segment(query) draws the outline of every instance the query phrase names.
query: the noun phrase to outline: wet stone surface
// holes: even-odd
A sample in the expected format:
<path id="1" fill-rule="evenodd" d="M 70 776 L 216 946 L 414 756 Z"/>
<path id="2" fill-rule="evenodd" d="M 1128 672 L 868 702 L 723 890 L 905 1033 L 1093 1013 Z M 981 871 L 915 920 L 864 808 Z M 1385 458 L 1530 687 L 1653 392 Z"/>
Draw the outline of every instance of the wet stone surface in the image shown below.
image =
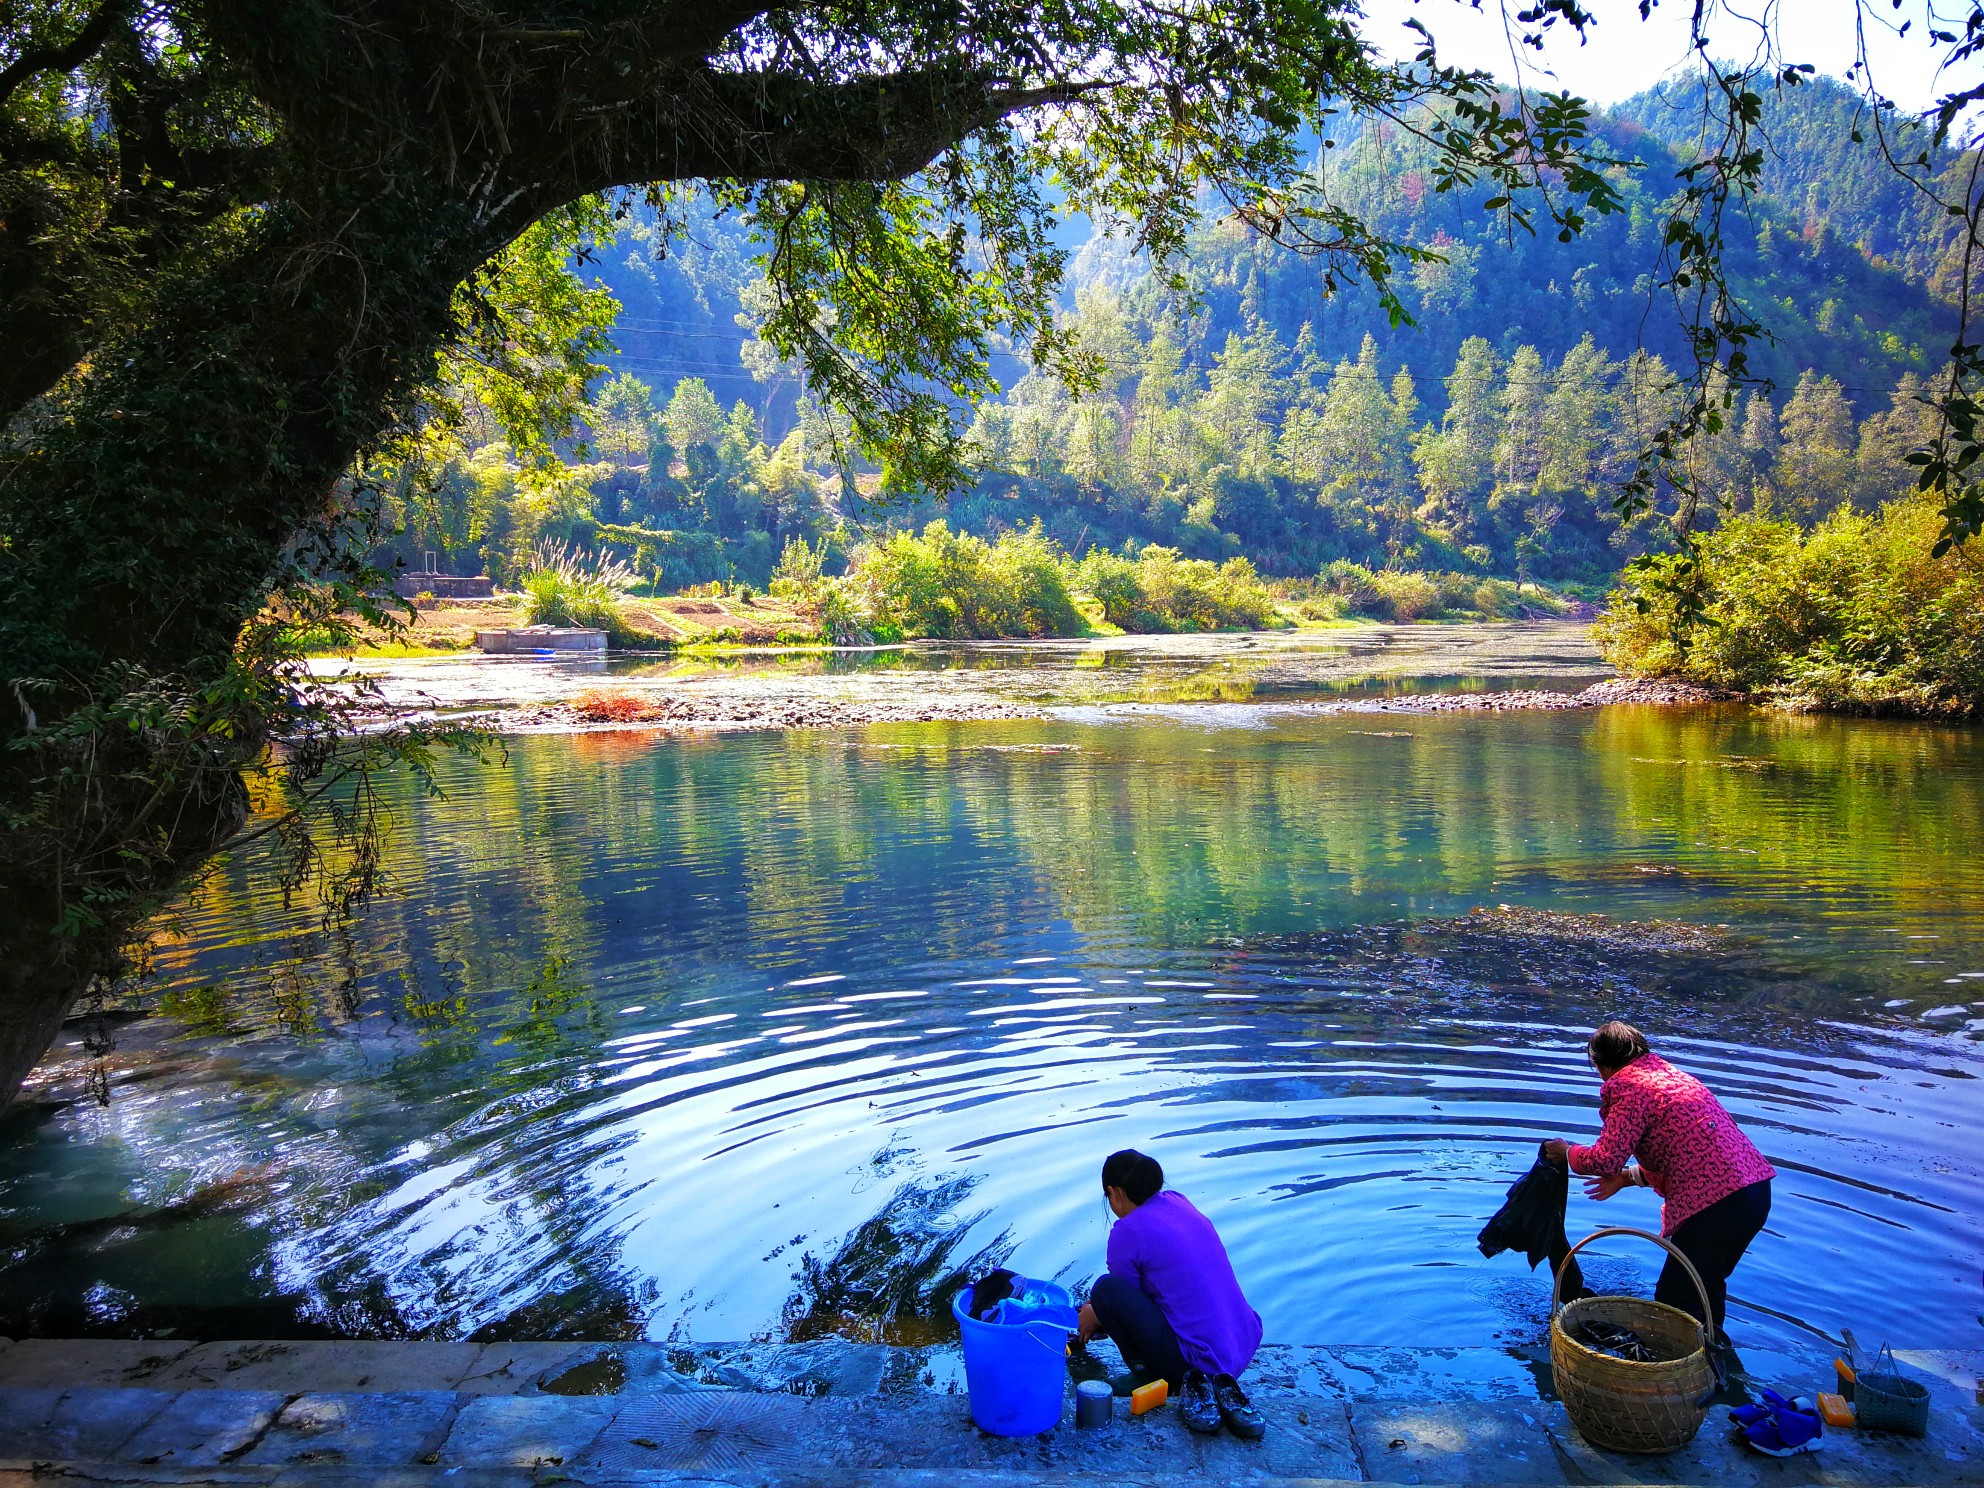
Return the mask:
<path id="1" fill-rule="evenodd" d="M 1172 1408 L 1077 1431 L 1069 1404 L 1059 1428 L 1036 1437 L 1001 1439 L 976 1430 L 965 1394 L 900 1384 L 943 1368 L 942 1352 L 821 1341 L 804 1345 L 489 1345 L 420 1344 L 221 1346 L 184 1350 L 183 1387 L 113 1388 L 55 1380 L 0 1386 L 0 1488 L 63 1479 L 94 1482 L 432 1485 L 459 1488 L 532 1483 L 729 1485 L 733 1488 L 927 1488 L 965 1482 L 976 1488 L 1114 1485 L 1392 1483 L 1396 1484 L 1984 1484 L 1984 1410 L 1973 1398 L 1984 1353 L 1901 1351 L 1900 1362 L 1932 1390 L 1931 1435 L 1918 1441 L 1847 1431 L 1829 1432 L 1824 1454 L 1775 1463 L 1745 1451 L 1717 1407 L 1692 1445 L 1668 1457 L 1634 1457 L 1590 1448 L 1569 1423 L 1534 1350 L 1268 1347 L 1249 1376 L 1270 1424 L 1265 1442 L 1192 1435 Z M 88 1381 L 145 1364 L 128 1343 L 0 1347 L 16 1379 L 29 1361 Z M 1739 1394 L 1763 1381 L 1809 1389 L 1829 1358 L 1814 1350 L 1751 1355 Z M 314 1375 L 324 1380 L 450 1376 L 479 1389 L 268 1389 L 266 1382 Z M 728 1370 L 742 1383 L 732 1388 L 708 1383 Z"/>

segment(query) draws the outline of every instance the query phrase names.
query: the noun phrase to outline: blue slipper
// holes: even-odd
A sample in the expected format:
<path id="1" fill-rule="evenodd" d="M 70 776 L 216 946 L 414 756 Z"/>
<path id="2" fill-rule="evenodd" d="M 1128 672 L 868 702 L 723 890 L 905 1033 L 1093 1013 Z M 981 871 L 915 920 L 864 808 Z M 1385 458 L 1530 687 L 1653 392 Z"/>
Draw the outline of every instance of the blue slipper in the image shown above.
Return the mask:
<path id="1" fill-rule="evenodd" d="M 1761 1454 L 1779 1459 L 1820 1450 L 1823 1445 L 1823 1423 L 1812 1402 L 1802 1396 L 1788 1401 L 1774 1391 L 1765 1390 L 1766 1404 L 1762 1407 L 1739 1407 L 1731 1412 L 1732 1419 L 1750 1417 L 1747 1421 L 1739 1420 L 1745 1442 Z"/>

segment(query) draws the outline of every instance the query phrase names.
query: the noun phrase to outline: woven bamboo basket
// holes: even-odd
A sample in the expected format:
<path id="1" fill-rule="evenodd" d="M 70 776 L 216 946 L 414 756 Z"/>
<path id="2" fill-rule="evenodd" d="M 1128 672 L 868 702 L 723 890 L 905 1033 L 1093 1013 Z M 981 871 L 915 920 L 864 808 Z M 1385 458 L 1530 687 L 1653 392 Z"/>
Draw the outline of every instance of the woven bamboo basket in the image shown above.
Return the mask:
<path id="1" fill-rule="evenodd" d="M 1596 1296 L 1565 1304 L 1562 1300 L 1564 1268 L 1559 1268 L 1552 1295 L 1551 1358 L 1556 1389 L 1574 1426 L 1593 1445 L 1627 1453 L 1658 1454 L 1677 1450 L 1695 1438 L 1718 1386 L 1709 1352 L 1710 1336 L 1704 1324 L 1676 1307 L 1629 1296 Z M 1573 1339 L 1571 1331 L 1587 1321 L 1629 1327 L 1663 1359 L 1644 1363 L 1620 1359 L 1597 1351 Z M 1573 1247 L 1566 1259 L 1599 1238 L 1626 1235 L 1651 1241 L 1679 1260 L 1701 1295 L 1704 1315 L 1712 1312 L 1707 1291 L 1694 1267 L 1680 1251 L 1656 1234 L 1632 1228 L 1616 1227 L 1597 1230 Z"/>

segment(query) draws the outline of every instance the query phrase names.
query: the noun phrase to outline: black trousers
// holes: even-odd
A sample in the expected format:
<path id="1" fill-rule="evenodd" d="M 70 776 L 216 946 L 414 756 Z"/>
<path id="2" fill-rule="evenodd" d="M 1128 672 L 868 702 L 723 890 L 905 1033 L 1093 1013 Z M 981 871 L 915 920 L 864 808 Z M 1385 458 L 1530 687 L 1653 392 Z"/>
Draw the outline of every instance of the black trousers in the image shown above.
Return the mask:
<path id="1" fill-rule="evenodd" d="M 1767 1178 L 1740 1189 L 1683 1222 L 1669 1239 L 1691 1261 L 1706 1287 L 1713 1318 L 1708 1320 L 1719 1338 L 1725 1317 L 1728 1278 L 1767 1220 L 1771 1205 L 1771 1182 Z M 1659 1277 L 1654 1298 L 1701 1318 L 1701 1297 L 1683 1267 L 1670 1256 Z"/>
<path id="2" fill-rule="evenodd" d="M 1174 1392 L 1183 1389 L 1185 1366 L 1175 1333 L 1161 1309 L 1134 1282 L 1106 1273 L 1094 1284 L 1089 1299 L 1104 1335 L 1112 1339 L 1133 1373 L 1148 1378 L 1164 1377 Z"/>

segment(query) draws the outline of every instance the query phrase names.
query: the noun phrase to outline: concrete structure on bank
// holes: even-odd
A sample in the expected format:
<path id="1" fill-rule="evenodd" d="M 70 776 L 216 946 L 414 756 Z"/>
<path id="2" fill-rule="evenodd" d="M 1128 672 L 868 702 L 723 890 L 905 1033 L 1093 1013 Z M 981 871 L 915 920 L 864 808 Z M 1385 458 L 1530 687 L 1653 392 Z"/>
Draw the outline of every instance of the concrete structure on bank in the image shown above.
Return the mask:
<path id="1" fill-rule="evenodd" d="M 494 581 L 486 575 L 460 576 L 428 571 L 411 571 L 399 575 L 394 582 L 394 591 L 402 597 L 413 598 L 424 594 L 447 599 L 477 599 L 494 597 Z"/>
<path id="2" fill-rule="evenodd" d="M 1314 1487 L 1335 1483 L 1867 1485 L 1984 1484 L 1984 1412 L 1973 1396 L 1984 1353 L 1901 1352 L 1900 1362 L 1934 1391 L 1930 1432 L 1923 1441 L 1834 1431 L 1823 1454 L 1777 1462 L 1746 1452 L 1715 1412 L 1693 1445 L 1667 1458 L 1636 1458 L 1594 1450 L 1579 1438 L 1552 1397 L 1541 1349 L 1266 1348 L 1249 1378 L 1271 1425 L 1264 1443 L 1190 1435 L 1172 1408 L 1087 1433 L 1072 1426 L 1018 1441 L 987 1437 L 972 1427 L 954 1352 L 823 1342 L 801 1345 L 326 1343 L 28 1340 L 0 1348 L 0 1488 L 50 1482 L 499 1487 L 543 1483 L 768 1488 L 1023 1488 L 1083 1484 L 1127 1488 L 1236 1483 Z M 1828 1354 L 1746 1355 L 1739 1393 L 1762 1383 L 1809 1391 L 1829 1375 Z"/>
<path id="3" fill-rule="evenodd" d="M 607 649 L 608 633 L 599 629 L 541 626 L 479 631 L 474 634 L 478 650 L 491 655 L 516 654 L 530 655 L 551 652 L 585 655 L 603 655 Z"/>

